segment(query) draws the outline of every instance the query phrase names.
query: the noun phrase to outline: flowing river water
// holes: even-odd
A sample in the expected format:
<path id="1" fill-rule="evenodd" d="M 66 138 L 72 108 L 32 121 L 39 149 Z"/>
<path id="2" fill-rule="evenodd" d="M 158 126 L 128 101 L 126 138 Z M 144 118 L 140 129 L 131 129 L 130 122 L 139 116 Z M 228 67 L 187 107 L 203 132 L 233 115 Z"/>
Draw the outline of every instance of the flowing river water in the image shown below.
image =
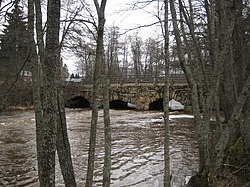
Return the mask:
<path id="1" fill-rule="evenodd" d="M 111 187 L 163 187 L 163 168 L 164 164 L 163 149 L 163 121 L 162 112 L 137 111 L 129 110 L 111 110 L 112 140 L 112 164 Z M 35 137 L 35 124 L 34 111 L 12 111 L 0 113 L 0 186 L 17 187 L 35 187 L 38 185 Z M 191 115 L 170 115 L 170 139 L 171 143 L 170 147 L 170 151 L 172 182 L 172 187 L 181 187 L 189 177 L 197 171 L 198 163 L 198 149 L 195 139 L 193 119 Z M 89 137 L 91 114 L 91 110 L 81 110 L 67 109 L 66 113 L 70 143 L 76 179 L 79 187 L 84 187 L 86 175 Z M 94 186 L 101 186 L 102 182 L 102 171 L 104 151 L 103 124 L 103 114 L 100 110 L 98 128 L 94 182 Z M 63 179 L 57 161 L 56 172 L 56 186 L 63 186 Z"/>

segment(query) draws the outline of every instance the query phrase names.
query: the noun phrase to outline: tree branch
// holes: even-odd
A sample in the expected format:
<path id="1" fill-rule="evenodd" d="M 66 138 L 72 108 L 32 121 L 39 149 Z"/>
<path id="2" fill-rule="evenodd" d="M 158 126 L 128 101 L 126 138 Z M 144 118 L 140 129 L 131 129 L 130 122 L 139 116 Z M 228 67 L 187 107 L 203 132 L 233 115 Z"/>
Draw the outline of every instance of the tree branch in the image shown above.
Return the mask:
<path id="1" fill-rule="evenodd" d="M 150 27 L 158 24 L 164 22 L 162 21 L 156 21 L 158 22 L 154 22 L 149 24 L 144 25 L 140 25 L 136 27 L 129 29 L 128 29 L 124 32 L 119 35 L 123 35 L 131 31 L 140 29 L 141 28 Z"/>

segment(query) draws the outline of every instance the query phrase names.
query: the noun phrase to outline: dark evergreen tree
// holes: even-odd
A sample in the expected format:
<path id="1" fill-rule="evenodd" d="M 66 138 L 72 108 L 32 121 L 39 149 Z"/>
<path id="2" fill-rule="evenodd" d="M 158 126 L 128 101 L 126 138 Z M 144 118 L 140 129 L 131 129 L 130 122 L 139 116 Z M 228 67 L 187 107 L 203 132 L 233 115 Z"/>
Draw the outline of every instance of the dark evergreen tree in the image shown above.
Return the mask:
<path id="1" fill-rule="evenodd" d="M 4 69 L 5 69 L 6 73 L 13 74 L 11 75 L 18 73 L 25 64 L 27 58 L 28 52 L 28 39 L 27 24 L 25 20 L 21 6 L 19 6 L 19 1 L 16 1 L 13 9 L 11 13 L 7 13 L 7 23 L 4 27 L 0 36 L 0 67 Z"/>

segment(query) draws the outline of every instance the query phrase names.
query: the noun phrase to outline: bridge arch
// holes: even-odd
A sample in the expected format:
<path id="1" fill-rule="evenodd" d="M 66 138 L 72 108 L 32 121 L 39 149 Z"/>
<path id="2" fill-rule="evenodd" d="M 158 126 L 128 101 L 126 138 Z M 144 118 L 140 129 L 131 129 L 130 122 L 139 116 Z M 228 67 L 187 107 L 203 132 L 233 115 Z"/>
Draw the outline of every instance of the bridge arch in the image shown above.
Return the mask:
<path id="1" fill-rule="evenodd" d="M 90 108 L 91 106 L 90 107 L 90 102 L 85 98 L 82 96 L 76 96 L 74 97 L 73 97 L 67 100 L 65 106 L 69 108 Z"/>
<path id="2" fill-rule="evenodd" d="M 149 110 L 163 110 L 163 98 L 160 98 L 150 103 L 149 104 Z"/>
<path id="3" fill-rule="evenodd" d="M 135 105 L 133 105 L 128 102 L 122 100 L 116 99 L 118 100 L 114 100 L 110 101 L 110 109 L 121 109 L 119 110 L 123 109 L 130 110 L 128 109 L 132 110 L 130 109 L 135 109 Z"/>

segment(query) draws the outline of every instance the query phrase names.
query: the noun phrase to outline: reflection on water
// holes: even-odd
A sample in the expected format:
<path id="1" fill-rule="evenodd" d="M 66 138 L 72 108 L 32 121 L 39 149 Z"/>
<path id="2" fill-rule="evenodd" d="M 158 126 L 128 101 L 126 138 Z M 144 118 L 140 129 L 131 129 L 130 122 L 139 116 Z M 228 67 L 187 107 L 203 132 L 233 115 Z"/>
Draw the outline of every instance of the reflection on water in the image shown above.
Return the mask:
<path id="1" fill-rule="evenodd" d="M 112 134 L 112 187 L 132 186 L 135 187 L 152 187 L 163 186 L 163 169 L 164 163 L 163 158 L 163 124 L 162 113 L 158 112 L 124 111 L 111 110 Z M 0 119 L 0 186 L 38 186 L 35 147 L 35 124 L 33 111 L 18 112 L 1 112 Z M 193 174 L 197 170 L 198 156 L 197 146 L 195 140 L 193 120 L 189 115 L 182 119 L 178 116 L 171 116 L 170 124 L 171 136 L 171 143 L 170 156 L 171 160 L 172 186 L 181 187 L 184 183 L 186 178 Z M 87 156 L 91 115 L 91 110 L 67 110 L 67 117 L 68 129 L 72 152 L 73 161 L 78 187 L 84 186 L 87 167 Z M 100 119 L 98 130 L 98 136 L 96 154 L 94 186 L 101 186 L 103 157 L 104 155 L 103 120 Z M 56 171 L 56 182 L 57 186 L 64 186 L 62 177 L 58 165 Z M 100 112 L 100 118 L 104 115 Z"/>

